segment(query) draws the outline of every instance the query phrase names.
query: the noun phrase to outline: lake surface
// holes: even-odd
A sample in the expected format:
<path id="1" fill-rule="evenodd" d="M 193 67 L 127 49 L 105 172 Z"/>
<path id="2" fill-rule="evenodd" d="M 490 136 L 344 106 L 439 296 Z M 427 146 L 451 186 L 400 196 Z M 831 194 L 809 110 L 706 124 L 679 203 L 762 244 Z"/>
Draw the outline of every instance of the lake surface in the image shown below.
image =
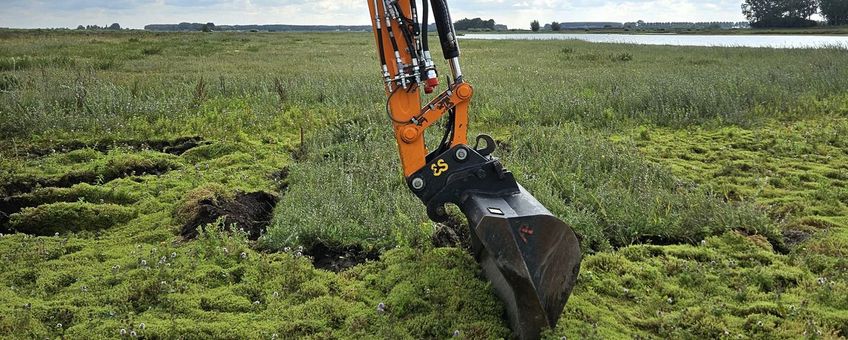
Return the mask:
<path id="1" fill-rule="evenodd" d="M 848 48 L 848 36 L 787 35 L 688 35 L 666 34 L 647 34 L 643 35 L 623 34 L 467 34 L 459 38 L 464 39 L 507 40 L 580 40 L 598 43 L 620 43 L 650 45 L 697 46 L 750 47 L 788 48 L 813 48 L 836 47 Z"/>

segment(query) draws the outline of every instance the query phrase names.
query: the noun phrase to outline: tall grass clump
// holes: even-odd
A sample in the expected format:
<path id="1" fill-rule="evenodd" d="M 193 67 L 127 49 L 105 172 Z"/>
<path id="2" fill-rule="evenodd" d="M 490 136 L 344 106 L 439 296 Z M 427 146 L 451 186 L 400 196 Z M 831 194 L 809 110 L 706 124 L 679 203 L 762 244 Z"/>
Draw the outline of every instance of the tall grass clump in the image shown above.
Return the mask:
<path id="1" fill-rule="evenodd" d="M 669 171 L 646 160 L 632 146 L 617 144 L 571 124 L 539 129 L 517 135 L 509 140 L 510 149 L 505 157 L 508 166 L 516 172 L 518 181 L 527 187 L 546 207 L 573 225 L 582 237 L 583 246 L 592 250 L 601 250 L 638 243 L 670 244 L 675 243 L 696 243 L 708 236 L 717 235 L 729 230 L 741 230 L 747 233 L 764 235 L 772 242 L 781 243 L 779 231 L 763 211 L 748 203 L 728 203 L 715 193 L 674 177 Z"/>
<path id="2" fill-rule="evenodd" d="M 390 129 L 360 119 L 334 125 L 325 132 L 313 138 L 303 150 L 308 150 L 300 162 L 290 165 L 289 188 L 277 206 L 274 219 L 265 240 L 268 247 L 281 249 L 285 246 L 298 244 L 308 246 L 318 243 L 334 246 L 346 246 L 357 245 L 366 248 L 389 248 L 399 244 L 415 244 L 429 236 L 427 219 L 421 204 L 408 190 L 400 173 L 396 150 Z"/>
<path id="3" fill-rule="evenodd" d="M 68 56 L 36 57 L 27 56 L 16 57 L 0 58 L 0 71 L 20 71 L 32 68 L 36 68 L 55 67 L 59 68 L 64 67 L 71 67 L 76 65 L 76 61 Z"/>

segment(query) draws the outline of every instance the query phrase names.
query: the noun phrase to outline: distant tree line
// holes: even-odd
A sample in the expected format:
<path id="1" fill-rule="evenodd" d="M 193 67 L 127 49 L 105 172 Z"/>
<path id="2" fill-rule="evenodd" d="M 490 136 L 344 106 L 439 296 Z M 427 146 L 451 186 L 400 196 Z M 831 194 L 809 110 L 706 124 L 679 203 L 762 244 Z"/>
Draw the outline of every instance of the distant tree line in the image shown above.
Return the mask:
<path id="1" fill-rule="evenodd" d="M 759 28 L 786 27 L 811 27 L 819 24 L 810 19 L 814 14 L 819 13 L 826 19 L 829 25 L 848 25 L 848 0 L 743 0 L 742 11 L 749 22 L 657 22 L 651 23 L 642 21 L 622 23 L 608 22 L 553 22 L 542 27 L 538 20 L 532 20 L 530 27 L 532 31 L 548 30 L 555 31 L 571 29 L 599 29 L 603 28 L 644 29 L 727 29 L 752 27 Z"/>
<path id="2" fill-rule="evenodd" d="M 200 31 L 204 32 L 223 31 L 250 32 L 324 32 L 347 31 L 354 31 L 363 32 L 371 30 L 371 25 L 366 25 L 351 26 L 349 25 L 284 25 L 280 24 L 262 25 L 217 25 L 211 22 L 203 23 L 193 23 L 183 22 L 178 24 L 153 24 L 147 25 L 143 28 L 148 31 L 166 31 L 177 32 Z"/>
<path id="3" fill-rule="evenodd" d="M 808 27 L 817 26 L 816 22 L 809 18 L 813 15 L 820 12 L 830 25 L 839 25 L 848 24 L 848 0 L 743 0 L 742 11 L 753 27 L 760 28 L 783 27 Z"/>
<path id="4" fill-rule="evenodd" d="M 465 18 L 454 23 L 455 30 L 495 30 L 496 21 L 492 19 L 485 20 L 478 18 L 469 19 Z"/>
<path id="5" fill-rule="evenodd" d="M 821 13 L 828 21 L 829 25 L 848 25 L 848 0 L 820 0 L 820 9 Z"/>
<path id="6" fill-rule="evenodd" d="M 318 32 L 341 31 L 371 31 L 372 27 L 363 25 L 352 26 L 346 25 L 216 25 L 212 22 L 202 23 L 193 23 L 183 22 L 178 24 L 154 24 L 146 25 L 144 29 L 150 31 L 179 31 L 183 32 L 192 31 L 200 31 L 204 32 L 223 31 L 262 32 Z M 454 23 L 456 30 L 507 30 L 506 25 L 497 25 L 493 19 L 485 20 L 478 18 L 469 19 L 465 18 Z M 435 32 L 437 28 L 435 24 L 428 25 L 430 32 Z"/>
<path id="7" fill-rule="evenodd" d="M 85 25 L 87 26 L 80 25 L 75 29 L 80 30 L 122 30 L 121 26 L 117 23 L 113 23 L 113 24 L 106 26 L 101 27 L 97 25 Z"/>

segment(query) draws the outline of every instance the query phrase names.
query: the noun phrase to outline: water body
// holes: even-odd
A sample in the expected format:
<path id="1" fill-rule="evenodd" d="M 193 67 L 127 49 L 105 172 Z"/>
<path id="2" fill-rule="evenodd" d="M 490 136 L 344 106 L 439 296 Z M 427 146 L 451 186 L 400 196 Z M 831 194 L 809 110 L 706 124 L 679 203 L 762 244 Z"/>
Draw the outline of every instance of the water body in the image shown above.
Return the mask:
<path id="1" fill-rule="evenodd" d="M 459 38 L 464 39 L 507 40 L 579 40 L 597 43 L 619 43 L 649 45 L 696 46 L 746 47 L 769 48 L 820 48 L 835 47 L 848 48 L 848 36 L 787 35 L 688 35 L 666 34 L 648 34 L 642 35 L 622 34 L 518 34 L 467 34 Z"/>

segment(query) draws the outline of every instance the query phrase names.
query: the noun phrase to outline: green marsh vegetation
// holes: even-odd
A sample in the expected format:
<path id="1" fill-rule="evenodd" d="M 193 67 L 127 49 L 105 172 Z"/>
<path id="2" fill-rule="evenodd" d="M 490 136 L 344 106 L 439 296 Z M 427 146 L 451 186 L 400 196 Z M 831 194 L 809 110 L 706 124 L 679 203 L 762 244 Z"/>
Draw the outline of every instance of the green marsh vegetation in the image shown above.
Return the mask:
<path id="1" fill-rule="evenodd" d="M 326 337 L 425 338 L 440 337 L 493 338 L 509 336 L 500 306 L 471 256 L 459 248 L 435 247 L 429 240 L 434 228 L 402 183 L 370 34 L 185 34 L 0 31 L 0 230 L 0 334 L 4 337 L 245 337 L 249 338 Z M 549 208 L 576 228 L 586 255 L 578 286 L 551 338 L 684 337 L 810 337 L 835 338 L 848 335 L 848 219 L 848 73 L 845 49 L 799 50 L 676 47 L 593 44 L 573 41 L 529 42 L 464 41 L 464 67 L 475 89 L 472 130 L 494 134 L 501 145 L 499 154 L 527 188 Z M 190 237 L 182 237 L 193 214 L 256 192 L 269 192 L 277 202 L 261 238 L 249 226 L 211 220 Z M 310 260 L 317 246 L 379 254 L 379 258 L 337 273 L 315 268 Z"/>

